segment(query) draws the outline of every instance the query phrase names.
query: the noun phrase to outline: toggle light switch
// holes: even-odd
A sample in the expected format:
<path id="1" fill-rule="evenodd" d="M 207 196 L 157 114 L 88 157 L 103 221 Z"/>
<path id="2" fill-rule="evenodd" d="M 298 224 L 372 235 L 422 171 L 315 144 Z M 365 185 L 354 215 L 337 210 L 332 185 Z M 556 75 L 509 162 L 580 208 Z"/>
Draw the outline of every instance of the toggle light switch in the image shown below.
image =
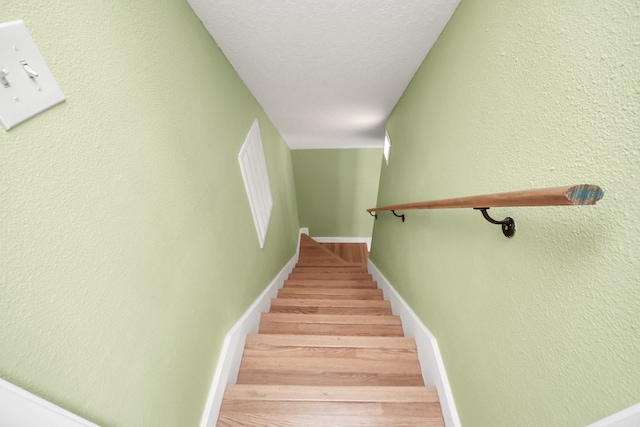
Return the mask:
<path id="1" fill-rule="evenodd" d="M 65 97 L 28 31 L 23 21 L 19 20 L 0 24 L 0 123 L 7 130 L 29 119 L 43 111 L 65 101 Z"/>
<path id="2" fill-rule="evenodd" d="M 30 78 L 34 78 L 39 76 L 37 72 L 31 69 L 26 61 L 20 61 L 20 63 L 25 72 L 28 76 Z"/>
<path id="3" fill-rule="evenodd" d="M 10 86 L 10 84 L 6 78 L 9 74 L 9 70 L 5 68 L 1 69 L 0 70 L 0 84 L 1 84 L 6 88 Z"/>

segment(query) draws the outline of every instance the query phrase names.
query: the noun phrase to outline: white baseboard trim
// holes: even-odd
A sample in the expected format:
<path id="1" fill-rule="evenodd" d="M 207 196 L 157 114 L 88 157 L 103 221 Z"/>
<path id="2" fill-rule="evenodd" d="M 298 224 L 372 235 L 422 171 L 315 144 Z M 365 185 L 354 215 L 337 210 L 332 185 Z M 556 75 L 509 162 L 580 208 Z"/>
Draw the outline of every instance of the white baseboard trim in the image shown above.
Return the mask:
<path id="1" fill-rule="evenodd" d="M 319 243 L 367 243 L 367 248 L 370 252 L 372 238 L 370 237 L 320 237 L 310 236 Z"/>
<path id="2" fill-rule="evenodd" d="M 64 427 L 100 427 L 84 419 L 24 390 L 0 378 L 0 426 L 23 427 L 41 426 Z"/>
<path id="3" fill-rule="evenodd" d="M 640 426 L 640 403 L 632 406 L 588 426 L 586 427 L 635 427 Z"/>
<path id="4" fill-rule="evenodd" d="M 296 262 L 297 263 L 299 259 L 299 255 L 301 239 L 301 235 L 304 234 L 309 235 L 309 228 L 300 228 L 298 239 L 297 247 L 295 256 Z"/>
<path id="5" fill-rule="evenodd" d="M 221 351 L 200 426 L 205 427 L 215 427 L 221 406 L 226 385 L 236 383 L 246 338 L 248 334 L 257 334 L 261 313 L 269 311 L 271 299 L 276 297 L 279 290 L 297 262 L 298 250 L 296 253 L 255 301 L 227 333 Z"/>
<path id="6" fill-rule="evenodd" d="M 461 427 L 460 421 L 437 342 L 435 337 L 422 322 L 373 263 L 369 259 L 368 270 L 383 291 L 385 299 L 390 301 L 393 313 L 401 317 L 405 336 L 416 340 L 417 349 L 425 384 L 436 387 L 438 393 L 446 427 Z"/>

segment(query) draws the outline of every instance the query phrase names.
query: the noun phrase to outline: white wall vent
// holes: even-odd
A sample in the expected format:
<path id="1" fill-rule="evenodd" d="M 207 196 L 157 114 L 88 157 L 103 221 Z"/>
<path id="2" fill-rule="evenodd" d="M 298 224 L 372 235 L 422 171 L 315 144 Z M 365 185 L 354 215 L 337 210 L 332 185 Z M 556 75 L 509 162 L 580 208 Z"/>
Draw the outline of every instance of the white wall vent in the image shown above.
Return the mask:
<path id="1" fill-rule="evenodd" d="M 263 248 L 273 205 L 273 201 L 271 191 L 263 148 L 257 118 L 253 124 L 239 153 L 238 158 L 258 237 L 261 249 Z"/>

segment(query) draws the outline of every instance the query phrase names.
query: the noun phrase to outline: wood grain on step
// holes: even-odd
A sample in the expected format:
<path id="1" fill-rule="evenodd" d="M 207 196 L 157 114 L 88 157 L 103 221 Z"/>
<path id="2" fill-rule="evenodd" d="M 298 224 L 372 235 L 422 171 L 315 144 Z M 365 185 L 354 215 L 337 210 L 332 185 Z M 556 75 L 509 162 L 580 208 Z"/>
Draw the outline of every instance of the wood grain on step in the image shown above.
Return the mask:
<path id="1" fill-rule="evenodd" d="M 240 384 L 229 384 L 225 390 L 224 399 L 229 400 L 310 401 L 359 402 L 402 402 L 406 403 L 411 402 L 434 403 L 439 402 L 437 391 L 435 387 L 408 386 L 404 387 L 395 387 L 389 386 L 385 387 L 365 386 L 340 387 L 330 386 L 295 386 Z"/>
<path id="2" fill-rule="evenodd" d="M 361 289 L 357 288 L 353 289 L 333 288 L 325 288 L 321 287 L 313 288 L 281 288 L 278 293 L 278 298 L 309 299 L 348 299 L 375 300 L 383 300 L 383 294 L 381 289 Z"/>
<path id="3" fill-rule="evenodd" d="M 439 404 L 435 403 L 393 402 L 327 402 L 318 401 L 306 402 L 270 401 L 250 400 L 246 401 L 238 400 L 228 400 L 225 409 L 230 412 L 249 413 L 303 415 L 320 415 L 331 414 L 335 416 L 348 416 L 369 417 L 373 418 L 381 416 L 406 416 L 427 418 L 437 416 L 440 409 Z"/>
<path id="4" fill-rule="evenodd" d="M 362 268 L 361 264 L 345 263 L 335 263 L 329 260 L 318 259 L 316 260 L 299 261 L 296 265 L 296 267 L 302 267 L 333 268 L 345 267 L 358 268 Z"/>
<path id="5" fill-rule="evenodd" d="M 298 415 L 276 414 L 257 414 L 249 413 L 245 414 L 233 412 L 228 414 L 222 414 L 218 420 L 217 427 L 263 427 L 267 426 L 272 427 L 392 427 L 444 427 L 444 423 L 442 417 L 433 419 L 421 417 L 399 416 L 391 417 L 381 416 L 375 417 L 341 416 L 336 416 L 328 414 L 320 415 Z"/>
<path id="6" fill-rule="evenodd" d="M 322 273 L 324 274 L 315 273 L 293 272 L 289 274 L 288 279 L 293 280 L 297 279 L 326 280 L 363 280 L 372 281 L 372 276 L 368 273 L 350 273 L 346 272 L 342 273 Z"/>
<path id="7" fill-rule="evenodd" d="M 372 348 L 416 349 L 415 339 L 402 337 L 377 337 L 349 336 L 328 336 L 306 335 L 279 335 L 275 334 L 271 335 L 251 334 L 246 337 L 246 345 L 256 345 L 293 346 L 326 347 L 330 347 Z"/>
<path id="8" fill-rule="evenodd" d="M 323 347 L 304 347 L 282 346 L 256 346 L 246 345 L 243 357 L 283 357 L 341 359 L 349 360 L 386 361 L 395 363 L 401 361 L 409 362 L 413 364 L 418 362 L 417 354 L 415 350 L 400 349 L 371 349 L 343 348 L 335 347 L 331 348 Z"/>
<path id="9" fill-rule="evenodd" d="M 270 310 L 271 313 L 319 314 L 330 315 L 361 315 L 384 316 L 391 315 L 391 309 L 383 307 L 353 307 L 351 306 L 343 307 L 321 306 L 315 305 L 293 305 L 289 306 L 273 306 Z"/>
<path id="10" fill-rule="evenodd" d="M 369 274 L 368 269 L 361 267 L 352 267 L 348 266 L 328 267 L 306 266 L 300 266 L 296 265 L 292 271 L 292 272 L 303 273 L 315 273 L 319 274 L 334 273 L 350 273 L 365 274 Z"/>
<path id="11" fill-rule="evenodd" d="M 275 298 L 271 300 L 271 307 L 278 306 L 316 306 L 339 307 L 373 307 L 390 308 L 390 302 L 383 300 L 379 301 L 373 300 L 364 300 L 350 299 L 346 298 L 339 300 L 311 299 L 285 299 Z"/>
<path id="12" fill-rule="evenodd" d="M 376 316 L 344 315 L 340 316 L 328 315 L 302 314 L 274 313 L 262 313 L 260 321 L 289 323 L 322 324 L 353 325 L 353 324 L 364 325 L 386 325 L 401 326 L 401 321 L 400 317 L 395 315 L 381 316 Z"/>
<path id="13" fill-rule="evenodd" d="M 400 375 L 405 376 L 417 375 L 421 377 L 421 371 L 417 357 L 400 359 L 396 361 L 387 359 L 377 359 L 338 357 L 329 357 L 293 356 L 259 356 L 243 355 L 240 370 L 249 370 L 280 371 L 291 373 L 299 372 L 304 373 L 314 373 L 321 375 L 327 372 L 350 374 Z"/>
<path id="14" fill-rule="evenodd" d="M 351 300 L 343 299 L 339 300 L 327 299 L 276 299 L 272 299 L 270 313 L 306 313 L 310 314 L 369 315 L 391 315 L 391 307 L 389 301 L 379 300 Z"/>
<path id="15" fill-rule="evenodd" d="M 377 289 L 377 284 L 375 281 L 367 280 L 334 280 L 312 279 L 289 279 L 284 281 L 284 288 L 295 287 L 334 287 L 348 289 L 348 288 L 373 289 Z"/>
<path id="16" fill-rule="evenodd" d="M 294 371 L 290 372 L 281 370 L 246 369 L 239 372 L 237 384 L 269 384 L 292 385 L 337 386 L 424 386 L 422 375 L 411 375 L 370 373 L 334 372 L 329 371 L 323 372 L 306 372 Z"/>
<path id="17" fill-rule="evenodd" d="M 436 389 L 425 387 L 417 355 L 415 340 L 404 337 L 400 317 L 391 315 L 389 302 L 383 300 L 383 294 L 366 270 L 368 254 L 365 244 L 319 244 L 307 236 L 302 235 L 299 262 L 278 293 L 278 298 L 271 301 L 271 312 L 262 314 L 258 333 L 247 336 L 237 384 L 227 386 L 217 426 L 322 427 L 399 427 L 419 426 L 444 427 Z"/>
<path id="18" fill-rule="evenodd" d="M 348 262 L 358 263 L 366 267 L 369 254 L 366 243 L 321 243 L 321 245 Z"/>
<path id="19" fill-rule="evenodd" d="M 323 335 L 365 336 L 379 336 L 402 337 L 403 335 L 402 325 L 396 325 L 346 324 L 315 324 L 295 323 L 267 322 L 261 321 L 259 328 L 259 333 L 268 334 Z"/>
<path id="20" fill-rule="evenodd" d="M 300 235 L 300 248 L 298 256 L 298 264 L 308 263 L 319 264 L 325 263 L 335 265 L 344 265 L 350 263 L 312 239 L 307 235 Z"/>

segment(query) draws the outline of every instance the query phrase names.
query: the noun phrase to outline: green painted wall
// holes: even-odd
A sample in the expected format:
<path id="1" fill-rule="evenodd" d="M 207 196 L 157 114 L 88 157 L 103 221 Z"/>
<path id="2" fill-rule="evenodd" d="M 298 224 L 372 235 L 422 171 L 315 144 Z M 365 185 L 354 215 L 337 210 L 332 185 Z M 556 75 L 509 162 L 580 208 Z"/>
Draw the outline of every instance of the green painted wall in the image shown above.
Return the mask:
<path id="1" fill-rule="evenodd" d="M 294 254 L 299 230 L 289 149 L 212 40 L 186 2 L 170 0 L 110 1 L 3 1 L 0 22 L 23 18 L 67 97 L 67 102 L 7 132 L 0 133 L 0 377 L 103 426 L 198 426 L 225 333 Z M 236 156 L 255 117 L 260 123 L 274 200 L 274 208 L 264 250 L 260 250 Z"/>
<path id="2" fill-rule="evenodd" d="M 640 3 L 625 1 L 488 1 L 463 1 L 391 115 L 388 126 L 393 143 L 390 167 L 382 169 L 379 205 L 581 183 L 601 184 L 606 196 L 596 207 L 492 208 L 493 217 L 514 216 L 519 231 L 511 241 L 503 237 L 499 229 L 471 210 L 408 211 L 405 225 L 390 214 L 381 214 L 375 224 L 371 258 L 437 337 L 464 427 L 583 426 L 640 401 L 640 198 L 637 187 L 640 170 L 640 50 Z"/>
<path id="3" fill-rule="evenodd" d="M 339 149 L 293 150 L 292 157 L 300 223 L 302 227 L 309 227 L 311 236 L 320 237 L 371 237 L 373 226 L 373 219 L 365 210 L 376 205 L 382 155 L 382 148 L 367 148 L 365 149 Z"/>

